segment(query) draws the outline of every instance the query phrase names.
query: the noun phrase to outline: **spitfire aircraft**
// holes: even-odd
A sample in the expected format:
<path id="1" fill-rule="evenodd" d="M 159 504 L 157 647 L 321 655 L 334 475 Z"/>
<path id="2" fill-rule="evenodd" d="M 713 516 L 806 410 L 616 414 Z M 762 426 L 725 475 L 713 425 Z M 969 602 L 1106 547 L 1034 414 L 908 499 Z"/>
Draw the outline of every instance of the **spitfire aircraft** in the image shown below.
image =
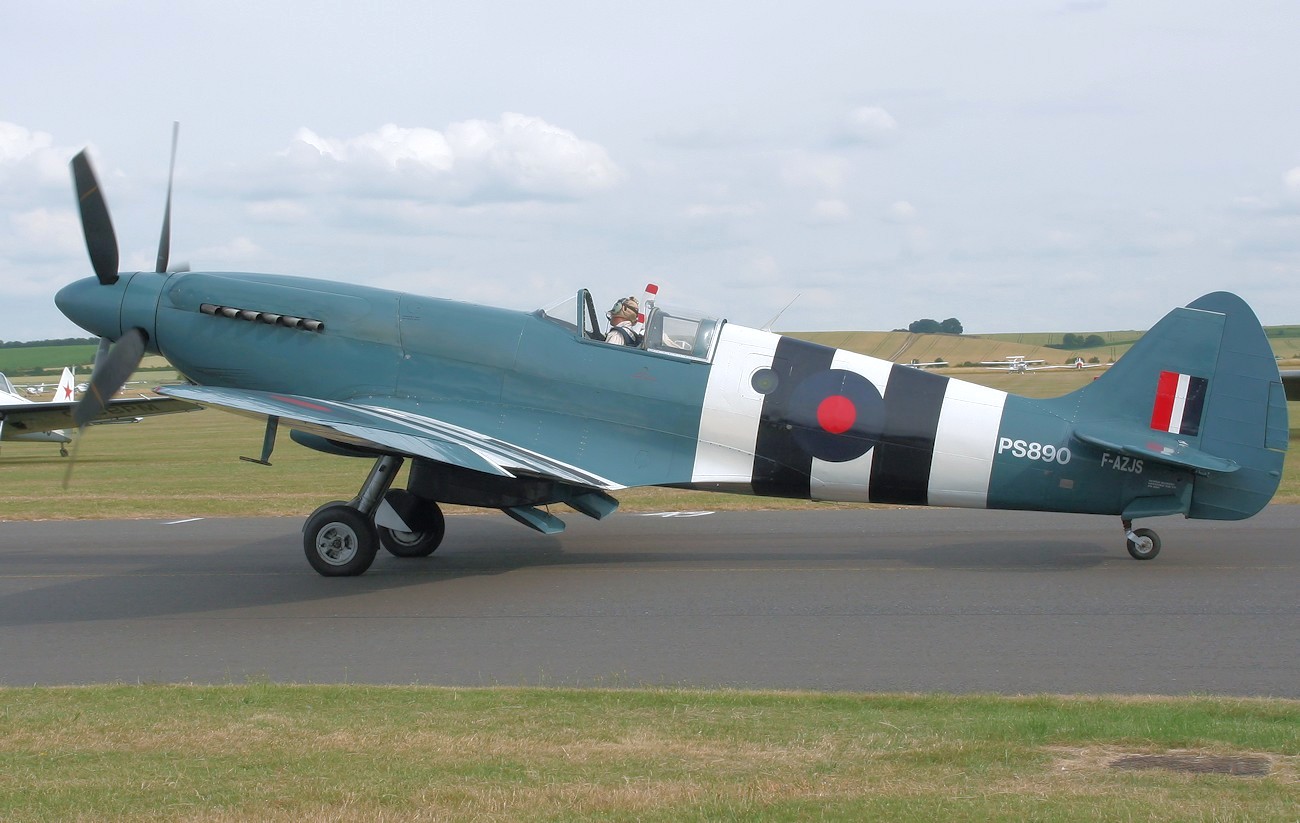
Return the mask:
<path id="1" fill-rule="evenodd" d="M 544 534 L 560 532 L 565 524 L 547 508 L 558 503 L 597 520 L 615 513 L 617 491 L 637 486 L 660 486 L 821 500 L 1093 513 L 1118 517 L 1132 557 L 1150 560 L 1161 548 L 1156 534 L 1132 521 L 1162 515 L 1227 520 L 1247 518 L 1267 504 L 1278 485 L 1288 438 L 1287 409 L 1277 367 L 1256 316 L 1235 294 L 1211 293 L 1169 313 L 1101 378 L 1059 399 L 1031 399 L 890 362 L 731 323 L 719 317 L 656 306 L 648 312 L 639 346 L 608 344 L 590 291 L 528 313 L 338 282 L 265 274 L 167 271 L 171 183 L 155 272 L 119 272 L 116 240 L 102 192 L 83 151 L 71 163 L 94 275 L 61 288 L 56 305 L 79 326 L 114 343 L 96 368 L 77 420 L 91 418 L 146 350 L 164 355 L 190 382 L 158 389 L 162 394 L 266 421 L 259 463 L 269 463 L 279 429 L 313 450 L 374 461 L 368 476 L 351 501 L 326 503 L 306 519 L 303 544 L 308 561 L 321 575 L 361 575 L 383 547 L 399 557 L 428 556 L 446 533 L 440 503 L 494 508 Z M 391 487 L 400 465 L 412 462 L 405 490 Z"/>
<path id="2" fill-rule="evenodd" d="M 53 397 L 47 402 L 32 401 L 20 395 L 5 375 L 0 374 L 0 440 L 58 443 L 61 456 L 69 456 L 66 446 L 72 439 L 66 430 L 74 428 L 73 410 L 77 405 L 73 398 L 76 390 L 72 369 L 65 367 Z M 112 399 L 84 422 L 91 424 L 134 421 L 146 416 L 194 410 L 199 406 L 187 402 L 155 397 Z"/>

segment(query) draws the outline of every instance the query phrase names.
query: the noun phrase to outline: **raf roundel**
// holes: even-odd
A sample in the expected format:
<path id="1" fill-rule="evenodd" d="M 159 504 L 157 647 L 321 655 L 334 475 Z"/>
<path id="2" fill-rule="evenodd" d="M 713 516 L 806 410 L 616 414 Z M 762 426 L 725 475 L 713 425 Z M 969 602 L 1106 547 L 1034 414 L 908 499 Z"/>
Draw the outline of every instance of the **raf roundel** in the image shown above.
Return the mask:
<path id="1" fill-rule="evenodd" d="M 857 373 L 838 369 L 831 369 L 811 375 L 795 388 L 789 400 L 789 414 L 796 442 L 813 457 L 830 462 L 845 462 L 860 457 L 876 445 L 883 433 L 884 403 L 881 394 L 869 380 Z"/>

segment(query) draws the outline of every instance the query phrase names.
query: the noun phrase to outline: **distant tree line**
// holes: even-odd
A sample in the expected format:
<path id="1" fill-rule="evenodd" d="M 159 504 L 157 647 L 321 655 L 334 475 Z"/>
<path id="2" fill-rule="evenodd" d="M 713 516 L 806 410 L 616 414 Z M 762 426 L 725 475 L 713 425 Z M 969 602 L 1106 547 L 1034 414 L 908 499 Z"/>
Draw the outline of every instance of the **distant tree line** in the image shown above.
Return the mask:
<path id="1" fill-rule="evenodd" d="M 910 333 L 923 334 L 948 334 L 959 335 L 963 333 L 963 326 L 957 318 L 948 318 L 941 322 L 933 319 L 926 318 L 911 322 L 907 329 Z"/>
<path id="2" fill-rule="evenodd" d="M 92 337 L 84 338 L 66 338 L 29 341 L 0 341 L 0 348 L 20 348 L 87 344 L 94 345 L 98 344 L 98 338 Z"/>
<path id="3" fill-rule="evenodd" d="M 1087 348 L 1106 345 L 1105 338 L 1097 334 L 1091 334 L 1086 336 L 1070 333 L 1064 334 L 1060 343 L 1054 344 L 1048 344 L 1048 347 L 1058 349 L 1074 349 Z"/>

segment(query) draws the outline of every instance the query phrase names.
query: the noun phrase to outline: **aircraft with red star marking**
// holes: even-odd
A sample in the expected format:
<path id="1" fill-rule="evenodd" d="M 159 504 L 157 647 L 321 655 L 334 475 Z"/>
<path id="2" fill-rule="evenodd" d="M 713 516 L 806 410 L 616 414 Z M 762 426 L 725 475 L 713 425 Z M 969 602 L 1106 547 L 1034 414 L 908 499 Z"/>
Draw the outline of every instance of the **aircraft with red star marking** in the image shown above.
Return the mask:
<path id="1" fill-rule="evenodd" d="M 0 372 L 0 441 L 47 442 L 58 443 L 61 456 L 68 456 L 66 444 L 73 441 L 69 431 L 75 428 L 73 412 L 77 405 L 74 374 L 70 368 L 65 367 L 53 397 L 46 402 L 34 401 L 22 396 L 5 375 Z M 191 403 L 158 397 L 112 399 L 90 420 L 88 424 L 135 422 L 146 416 L 195 410 L 199 407 Z"/>

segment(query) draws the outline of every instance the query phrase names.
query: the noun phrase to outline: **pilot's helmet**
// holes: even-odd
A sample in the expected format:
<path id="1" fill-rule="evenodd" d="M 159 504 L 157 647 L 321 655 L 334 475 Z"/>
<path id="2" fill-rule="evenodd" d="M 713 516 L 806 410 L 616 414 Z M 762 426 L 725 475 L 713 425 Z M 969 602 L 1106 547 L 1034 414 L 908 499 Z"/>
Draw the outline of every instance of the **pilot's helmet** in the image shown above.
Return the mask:
<path id="1" fill-rule="evenodd" d="M 607 314 L 608 319 L 612 321 L 616 321 L 620 319 L 625 319 L 631 322 L 636 321 L 639 314 L 639 303 L 635 297 L 628 297 L 617 300 L 611 309 Z"/>

